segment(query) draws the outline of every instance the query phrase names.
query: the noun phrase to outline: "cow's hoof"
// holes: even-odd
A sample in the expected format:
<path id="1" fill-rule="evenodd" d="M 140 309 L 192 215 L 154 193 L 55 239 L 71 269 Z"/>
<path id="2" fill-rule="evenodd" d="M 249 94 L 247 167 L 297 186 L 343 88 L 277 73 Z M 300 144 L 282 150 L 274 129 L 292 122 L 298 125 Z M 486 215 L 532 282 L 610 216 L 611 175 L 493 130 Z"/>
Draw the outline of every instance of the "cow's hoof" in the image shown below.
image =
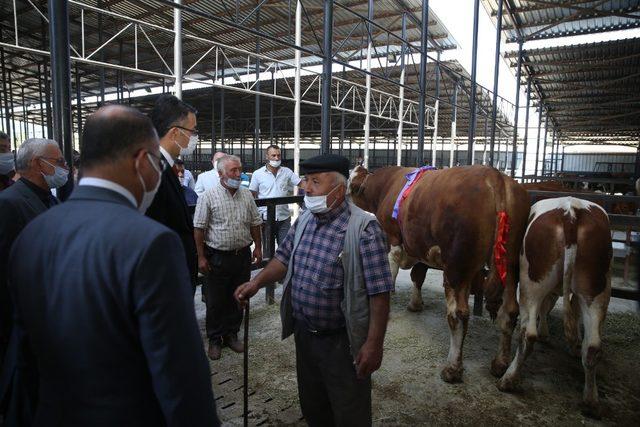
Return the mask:
<path id="1" fill-rule="evenodd" d="M 587 401 L 581 403 L 581 413 L 586 417 L 598 420 L 602 419 L 602 409 L 598 402 L 585 402 Z"/>
<path id="2" fill-rule="evenodd" d="M 424 307 L 423 303 L 415 303 L 411 302 L 407 307 L 408 311 L 413 312 L 419 312 L 423 311 L 423 307 Z"/>
<path id="3" fill-rule="evenodd" d="M 516 379 L 515 378 L 503 376 L 502 378 L 497 381 L 496 385 L 499 390 L 503 392 L 513 392 L 517 391 L 518 387 L 518 384 Z"/>
<path id="4" fill-rule="evenodd" d="M 448 383 L 457 383 L 462 382 L 462 374 L 464 370 L 462 366 L 458 367 L 446 366 L 448 367 L 443 368 L 441 372 L 441 376 L 442 380 Z"/>
<path id="5" fill-rule="evenodd" d="M 492 361 L 490 370 L 491 374 L 495 377 L 500 378 L 503 376 L 506 371 L 508 367 L 508 363 L 507 363 L 496 358 Z"/>

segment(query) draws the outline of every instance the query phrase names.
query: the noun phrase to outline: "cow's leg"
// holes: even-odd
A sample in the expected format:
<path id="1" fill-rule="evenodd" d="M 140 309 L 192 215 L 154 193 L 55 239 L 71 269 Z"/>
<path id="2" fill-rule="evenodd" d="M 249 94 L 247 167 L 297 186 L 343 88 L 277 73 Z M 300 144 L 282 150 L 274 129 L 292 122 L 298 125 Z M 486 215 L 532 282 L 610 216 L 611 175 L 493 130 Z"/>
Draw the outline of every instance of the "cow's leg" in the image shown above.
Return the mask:
<path id="1" fill-rule="evenodd" d="M 582 296 L 578 296 L 584 332 L 582 343 L 581 355 L 585 378 L 583 397 L 584 408 L 583 411 L 585 415 L 596 418 L 600 418 L 600 412 L 596 379 L 596 368 L 601 356 L 601 335 L 608 304 L 609 300 L 609 293 L 605 291 L 595 298 L 589 303 Z"/>
<path id="2" fill-rule="evenodd" d="M 397 276 L 399 272 L 400 265 L 400 258 L 402 255 L 403 250 L 401 246 L 391 246 L 391 249 L 388 255 L 388 258 L 393 281 L 395 283 Z"/>
<path id="3" fill-rule="evenodd" d="M 578 298 L 576 294 L 571 293 L 570 289 L 565 286 L 565 294 L 563 300 L 564 314 L 563 318 L 565 338 L 573 355 L 577 357 L 581 357 L 581 338 L 579 322 L 580 314 L 580 310 Z"/>
<path id="4" fill-rule="evenodd" d="M 501 377 L 506 371 L 511 359 L 511 342 L 514 328 L 517 322 L 519 311 L 518 303 L 516 297 L 516 286 L 514 282 L 511 286 L 507 285 L 503 293 L 503 300 L 498 311 L 496 319 L 501 332 L 498 350 L 498 352 L 491 364 L 491 373 L 497 377 Z M 507 276 L 507 282 L 509 279 L 509 272 Z"/>
<path id="5" fill-rule="evenodd" d="M 543 288 L 537 283 L 531 281 L 526 275 L 521 275 L 520 292 L 520 329 L 519 340 L 515 356 L 506 372 L 498 382 L 497 387 L 502 391 L 512 391 L 515 387 L 520 375 L 520 370 L 524 362 L 533 350 L 534 345 L 539 333 L 537 325 L 537 321 L 538 315 L 542 316 L 542 309 L 545 308 L 545 303 L 548 299 L 548 295 L 544 295 L 547 289 Z"/>
<path id="6" fill-rule="evenodd" d="M 470 287 L 469 283 L 465 283 L 457 289 L 452 288 L 445 277 L 445 292 L 447 307 L 447 319 L 450 331 L 450 347 L 446 365 L 441 372 L 441 378 L 445 381 L 451 383 L 462 381 L 463 366 L 462 361 L 462 350 L 468 324 L 469 314 L 469 309 L 468 300 L 470 291 Z"/>
<path id="7" fill-rule="evenodd" d="M 419 263 L 412 267 L 410 275 L 413 284 L 411 300 L 408 306 L 408 310 L 414 312 L 419 312 L 423 310 L 423 301 L 421 291 L 421 289 L 425 280 L 428 268 L 424 263 Z"/>
<path id="8" fill-rule="evenodd" d="M 546 342 L 548 338 L 549 334 L 548 321 L 548 317 L 550 312 L 554 307 L 556 303 L 558 298 L 558 294 L 549 294 L 545 299 L 542 304 L 540 311 L 539 317 L 538 336 L 537 340 L 542 342 Z"/>

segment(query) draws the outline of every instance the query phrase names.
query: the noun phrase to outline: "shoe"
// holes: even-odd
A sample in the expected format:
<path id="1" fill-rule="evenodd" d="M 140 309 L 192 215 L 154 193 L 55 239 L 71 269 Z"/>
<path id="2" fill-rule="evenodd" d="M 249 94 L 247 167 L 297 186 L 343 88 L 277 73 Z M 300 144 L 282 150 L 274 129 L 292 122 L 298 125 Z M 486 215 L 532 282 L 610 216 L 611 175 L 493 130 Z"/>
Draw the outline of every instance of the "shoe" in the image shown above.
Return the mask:
<path id="1" fill-rule="evenodd" d="M 222 347 L 220 342 L 212 341 L 210 341 L 209 344 L 207 353 L 209 358 L 212 360 L 218 360 L 222 357 L 221 356 Z"/>
<path id="2" fill-rule="evenodd" d="M 229 347 L 232 350 L 237 353 L 243 353 L 244 351 L 244 343 L 239 340 L 238 341 L 237 334 L 230 334 L 226 336 L 225 335 L 224 341 L 225 345 Z"/>

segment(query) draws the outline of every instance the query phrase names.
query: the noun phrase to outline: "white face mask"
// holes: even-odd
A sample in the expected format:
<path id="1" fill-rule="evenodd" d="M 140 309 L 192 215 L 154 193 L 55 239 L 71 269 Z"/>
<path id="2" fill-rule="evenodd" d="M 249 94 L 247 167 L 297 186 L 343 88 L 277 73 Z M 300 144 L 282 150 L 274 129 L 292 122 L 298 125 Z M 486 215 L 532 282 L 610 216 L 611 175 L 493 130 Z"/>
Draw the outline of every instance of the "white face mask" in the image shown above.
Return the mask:
<path id="1" fill-rule="evenodd" d="M 147 191 L 146 185 L 141 175 L 138 170 L 138 165 L 136 160 L 136 166 L 137 174 L 138 178 L 142 185 L 143 189 L 143 196 L 138 208 L 139 211 L 144 214 L 149 207 L 152 203 L 160 185 L 161 181 L 161 172 L 154 163 L 149 153 L 146 154 L 147 159 L 158 174 L 158 178 L 157 182 L 155 186 L 151 191 Z"/>
<path id="2" fill-rule="evenodd" d="M 281 161 L 279 160 L 270 160 L 269 163 L 270 166 L 274 168 L 276 168 L 280 167 L 281 163 Z"/>
<path id="3" fill-rule="evenodd" d="M 188 146 L 187 147 L 183 147 L 179 145 L 175 140 L 174 143 L 180 147 L 180 155 L 182 156 L 191 155 L 195 149 L 197 145 L 198 141 L 198 136 L 192 134 L 189 138 Z M 178 130 L 186 136 L 186 133 L 181 129 Z"/>
<path id="4" fill-rule="evenodd" d="M 2 153 L 4 154 L 0 154 L 0 174 L 5 175 L 10 174 L 8 173 L 14 170 L 15 170 L 14 159 L 14 154 L 12 153 Z"/>
<path id="5" fill-rule="evenodd" d="M 226 178 L 225 181 L 226 186 L 232 189 L 237 189 L 240 187 L 241 183 L 241 181 L 237 179 L 230 178 Z"/>
<path id="6" fill-rule="evenodd" d="M 335 186 L 327 195 L 317 196 L 312 196 L 304 195 L 304 203 L 307 209 L 309 209 L 312 213 L 317 214 L 321 214 L 329 212 L 332 209 L 335 202 L 330 206 L 327 206 L 327 197 L 340 186 Z"/>
<path id="7" fill-rule="evenodd" d="M 47 184 L 50 189 L 59 188 L 66 184 L 68 177 L 69 171 L 66 169 L 56 165 L 54 165 L 47 161 L 42 158 L 41 160 L 54 168 L 54 175 L 47 175 L 41 172 Z"/>

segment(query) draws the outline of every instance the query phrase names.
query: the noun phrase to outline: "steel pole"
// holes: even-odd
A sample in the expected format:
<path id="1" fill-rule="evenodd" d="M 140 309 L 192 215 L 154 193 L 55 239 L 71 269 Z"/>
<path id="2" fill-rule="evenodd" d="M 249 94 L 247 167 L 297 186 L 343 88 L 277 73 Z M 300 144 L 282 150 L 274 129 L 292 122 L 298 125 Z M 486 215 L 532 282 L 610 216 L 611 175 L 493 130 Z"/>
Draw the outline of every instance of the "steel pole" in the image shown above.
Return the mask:
<path id="1" fill-rule="evenodd" d="M 8 93 L 7 84 L 6 65 L 4 53 L 4 48 L 0 48 L 0 64 L 2 76 L 3 101 L 5 113 L 5 117 L 4 117 L 6 129 L 5 131 L 9 136 L 11 141 L 13 137 L 10 127 L 11 127 L 10 119 L 11 121 L 11 112 L 13 106 L 9 107 Z"/>
<path id="2" fill-rule="evenodd" d="M 534 178 L 538 178 L 538 175 L 539 153 L 540 149 L 541 131 L 542 119 L 542 106 L 539 106 L 538 125 L 537 135 L 536 148 L 536 153 L 534 169 Z"/>
<path id="3" fill-rule="evenodd" d="M 544 135 L 543 146 L 542 161 L 541 174 L 544 178 L 545 173 L 546 149 L 547 142 L 548 128 L 549 118 L 547 117 L 545 121 L 545 130 Z"/>
<path id="4" fill-rule="evenodd" d="M 435 70 L 436 76 L 435 99 L 436 97 L 434 108 L 435 106 L 434 119 L 434 128 L 432 138 L 432 146 L 431 165 L 437 167 L 437 157 L 436 159 L 437 151 L 438 129 L 440 94 L 440 65 L 441 51 L 438 50 L 437 55 L 436 69 Z M 441 167 L 445 166 L 442 163 L 440 166 Z"/>
<path id="5" fill-rule="evenodd" d="M 422 0 L 421 42 L 421 47 L 419 76 L 418 127 L 418 138 L 416 162 L 418 167 L 424 166 L 424 141 L 426 121 L 426 81 L 428 38 L 429 0 Z"/>
<path id="6" fill-rule="evenodd" d="M 60 145 L 69 168 L 73 168 L 73 135 L 71 101 L 70 54 L 70 48 L 68 0 L 48 1 L 50 37 L 50 47 L 52 66 L 53 96 L 54 104 L 54 138 Z M 65 201 L 73 188 L 73 180 L 68 180 L 66 185 L 58 189 L 58 197 Z"/>
<path id="7" fill-rule="evenodd" d="M 256 57 L 255 73 L 256 77 L 255 90 L 255 110 L 254 143 L 252 154 L 252 161 L 254 170 L 258 168 L 259 161 L 261 154 L 261 98 L 260 94 L 261 86 L 260 78 L 261 64 L 260 57 Z M 256 30 L 260 32 L 260 4 L 256 11 Z M 260 37 L 256 37 L 256 53 L 260 56 L 261 49 Z"/>
<path id="8" fill-rule="evenodd" d="M 78 141 L 81 148 L 82 146 L 82 135 L 83 131 L 82 112 L 81 82 L 79 70 L 76 64 L 75 71 L 75 75 L 76 97 L 76 115 L 77 119 Z"/>
<path id="9" fill-rule="evenodd" d="M 477 61 L 478 39 L 479 0 L 474 0 L 474 7 L 473 37 L 472 52 L 471 84 L 470 104 L 469 105 L 470 111 L 468 140 L 468 149 L 467 164 L 470 165 L 474 163 L 474 155 L 473 155 L 476 126 L 476 117 L 477 113 L 476 109 Z"/>
<path id="10" fill-rule="evenodd" d="M 460 83 L 456 82 L 454 88 L 452 103 L 451 130 L 450 145 L 450 149 L 449 168 L 453 167 L 454 163 L 453 162 L 456 133 L 457 129 L 456 125 L 457 117 L 457 97 L 459 88 L 459 84 Z"/>
<path id="11" fill-rule="evenodd" d="M 511 162 L 511 177 L 514 178 L 515 174 L 517 158 L 517 144 L 518 130 L 519 112 L 520 90 L 521 69 L 522 63 L 522 59 L 523 41 L 520 39 L 518 49 L 518 57 L 516 75 L 516 95 L 515 116 L 514 120 L 515 124 L 513 140 L 513 150 Z"/>
<path id="12" fill-rule="evenodd" d="M 297 48 L 295 51 L 295 71 L 294 94 L 295 101 L 294 108 L 294 171 L 298 176 L 300 173 L 300 129 L 301 107 L 301 51 Z M 301 46 L 302 42 L 302 11 L 301 0 L 297 0 L 296 4 L 295 25 L 295 42 L 296 46 Z M 294 187 L 294 193 L 297 193 L 297 187 Z M 296 203 L 296 205 L 296 211 L 298 208 Z"/>
<path id="13" fill-rule="evenodd" d="M 497 112 L 498 85 L 499 77 L 500 46 L 501 39 L 502 25 L 503 0 L 498 0 L 497 20 L 495 53 L 494 72 L 492 110 L 492 122 L 490 146 L 489 162 L 490 166 L 493 166 L 494 160 L 494 149 L 496 128 Z"/>
<path id="14" fill-rule="evenodd" d="M 400 76 L 399 99 L 399 119 L 397 131 L 397 157 L 396 162 L 397 166 L 402 166 L 402 152 L 404 144 L 403 141 L 404 106 L 404 94 L 405 72 L 405 52 L 406 30 L 406 13 L 402 13 L 402 31 L 401 36 L 402 40 L 401 55 Z"/>
<path id="15" fill-rule="evenodd" d="M 182 30 L 181 9 L 176 7 L 174 10 L 174 77 L 174 90 L 176 98 L 182 99 L 182 81 L 183 77 L 182 62 Z M 175 4 L 182 5 L 182 0 L 174 0 Z"/>
<path id="16" fill-rule="evenodd" d="M 374 16 L 374 7 L 373 0 L 368 0 L 368 9 L 367 34 L 368 41 L 367 46 L 367 54 L 366 65 L 367 73 L 365 77 L 366 94 L 365 103 L 365 113 L 364 136 L 364 145 L 363 164 L 365 168 L 369 168 L 369 154 L 370 136 L 371 114 L 371 70 L 372 48 L 373 38 L 371 22 Z"/>
<path id="17" fill-rule="evenodd" d="M 327 154 L 331 152 L 331 89 L 333 54 L 332 55 L 333 11 L 333 0 L 324 0 L 324 29 L 323 52 L 323 66 L 321 118 L 321 141 L 320 154 Z"/>
<path id="18" fill-rule="evenodd" d="M 522 182 L 524 182 L 524 178 L 526 174 L 526 154 L 528 143 L 528 139 L 530 106 L 531 81 L 529 78 L 527 85 L 527 97 L 526 102 L 525 121 L 524 142 L 524 146 L 522 160 Z"/>
<path id="19" fill-rule="evenodd" d="M 556 137 L 556 132 L 554 128 L 552 135 L 551 146 L 551 157 L 549 169 L 549 172 L 552 176 L 554 167 L 553 164 L 555 151 Z"/>

